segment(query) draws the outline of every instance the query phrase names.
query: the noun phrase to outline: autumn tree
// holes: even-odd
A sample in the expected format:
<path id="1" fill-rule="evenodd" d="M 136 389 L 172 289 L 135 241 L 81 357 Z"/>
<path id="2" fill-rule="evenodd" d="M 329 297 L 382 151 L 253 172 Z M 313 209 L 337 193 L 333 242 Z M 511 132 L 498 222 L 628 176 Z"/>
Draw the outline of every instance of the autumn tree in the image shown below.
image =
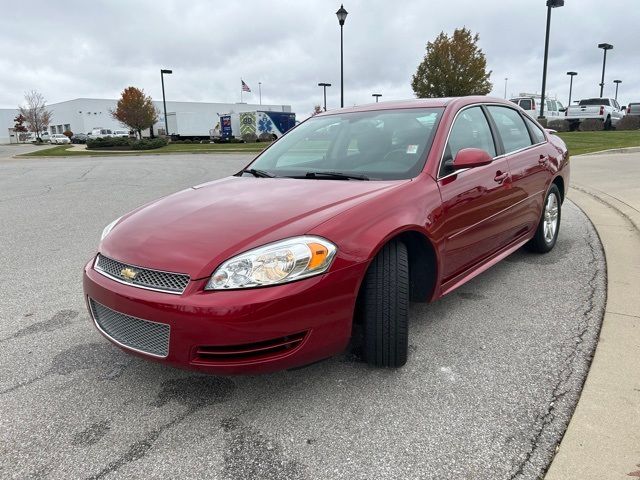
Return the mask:
<path id="1" fill-rule="evenodd" d="M 25 133 L 29 131 L 24 124 L 26 119 L 21 113 L 13 119 L 14 123 L 13 131 L 17 133 L 18 141 L 24 141 Z"/>
<path id="2" fill-rule="evenodd" d="M 158 114 L 150 96 L 146 96 L 143 90 L 133 87 L 126 87 L 123 91 L 115 109 L 110 112 L 112 117 L 138 133 L 140 139 L 142 136 L 142 130 L 152 127 L 158 121 Z"/>
<path id="3" fill-rule="evenodd" d="M 45 98 L 38 92 L 34 90 L 25 94 L 25 105 L 19 107 L 19 115 L 23 117 L 29 130 L 35 134 L 38 141 L 41 141 L 40 134 L 48 128 L 52 116 L 52 112 L 47 110 Z"/>
<path id="4" fill-rule="evenodd" d="M 411 85 L 416 96 L 420 98 L 461 96 L 472 95 L 487 95 L 492 89 L 492 85 L 489 80 L 491 72 L 486 70 L 486 59 L 484 54 L 478 46 L 479 34 L 473 35 L 468 28 L 455 29 L 451 38 L 442 31 L 433 42 L 427 42 L 426 53 L 412 78 Z"/>

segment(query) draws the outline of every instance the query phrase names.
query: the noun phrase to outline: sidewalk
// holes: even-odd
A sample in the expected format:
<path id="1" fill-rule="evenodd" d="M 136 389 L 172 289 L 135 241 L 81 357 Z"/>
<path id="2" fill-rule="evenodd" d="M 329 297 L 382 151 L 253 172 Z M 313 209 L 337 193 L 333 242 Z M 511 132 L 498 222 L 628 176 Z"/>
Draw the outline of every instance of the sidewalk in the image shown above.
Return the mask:
<path id="1" fill-rule="evenodd" d="M 625 153 L 582 156 L 572 158 L 572 185 L 568 198 L 585 211 L 598 231 L 604 248 L 607 264 L 607 303 L 598 346 L 578 404 L 558 451 L 546 475 L 546 480 L 594 479 L 621 479 L 640 478 L 640 185 L 640 153 Z"/>

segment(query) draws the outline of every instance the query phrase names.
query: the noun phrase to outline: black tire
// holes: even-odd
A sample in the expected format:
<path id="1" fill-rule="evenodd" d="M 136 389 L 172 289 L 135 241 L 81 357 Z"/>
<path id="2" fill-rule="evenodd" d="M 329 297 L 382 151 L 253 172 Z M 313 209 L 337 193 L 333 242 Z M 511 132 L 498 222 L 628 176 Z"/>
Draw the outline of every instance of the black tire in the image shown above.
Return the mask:
<path id="1" fill-rule="evenodd" d="M 406 363 L 408 348 L 409 269 L 408 253 L 405 245 L 399 241 L 392 241 L 383 247 L 369 267 L 364 280 L 360 306 L 363 317 L 364 337 L 364 358 L 369 365 L 380 367 L 401 367 Z"/>
<path id="2" fill-rule="evenodd" d="M 556 243 L 560 229 L 561 221 L 561 195 L 558 187 L 554 184 L 552 184 L 544 200 L 541 218 L 533 238 L 527 243 L 527 247 L 531 250 L 538 253 L 546 253 L 552 250 Z M 545 222 L 547 218 L 547 207 L 549 200 L 552 195 L 555 196 L 555 200 L 557 208 L 557 218 L 555 230 L 551 236 L 548 235 L 548 231 L 545 227 Z"/>
<path id="3" fill-rule="evenodd" d="M 612 123 L 611 118 L 612 117 L 608 116 L 604 123 L 604 130 L 608 130 L 607 131 L 612 129 Z"/>

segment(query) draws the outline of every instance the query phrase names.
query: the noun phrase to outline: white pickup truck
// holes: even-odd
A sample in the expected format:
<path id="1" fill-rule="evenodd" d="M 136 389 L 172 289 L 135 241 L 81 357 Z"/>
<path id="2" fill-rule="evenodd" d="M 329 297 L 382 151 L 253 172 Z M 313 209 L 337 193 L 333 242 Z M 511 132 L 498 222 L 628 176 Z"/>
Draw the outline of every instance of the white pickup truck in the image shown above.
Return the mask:
<path id="1" fill-rule="evenodd" d="M 594 119 L 603 121 L 605 130 L 609 130 L 616 125 L 624 117 L 624 112 L 616 100 L 612 98 L 590 98 L 579 101 L 578 105 L 569 105 L 565 111 L 565 118 L 569 123 L 572 131 L 577 129 L 581 121 L 588 119 Z"/>

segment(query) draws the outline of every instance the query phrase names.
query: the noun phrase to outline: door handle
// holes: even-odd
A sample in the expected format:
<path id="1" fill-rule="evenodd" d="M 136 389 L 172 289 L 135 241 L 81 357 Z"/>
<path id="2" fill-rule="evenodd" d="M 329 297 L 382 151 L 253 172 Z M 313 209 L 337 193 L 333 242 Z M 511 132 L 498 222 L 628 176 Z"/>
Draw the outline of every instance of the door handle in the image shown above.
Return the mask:
<path id="1" fill-rule="evenodd" d="M 541 154 L 538 161 L 539 161 L 540 164 L 545 164 L 547 162 L 548 158 L 548 156 L 544 155 Z"/>
<path id="2" fill-rule="evenodd" d="M 501 173 L 503 172 L 499 171 L 497 171 L 495 176 L 494 179 L 495 182 L 501 183 L 508 178 L 509 175 L 508 172 Z"/>

